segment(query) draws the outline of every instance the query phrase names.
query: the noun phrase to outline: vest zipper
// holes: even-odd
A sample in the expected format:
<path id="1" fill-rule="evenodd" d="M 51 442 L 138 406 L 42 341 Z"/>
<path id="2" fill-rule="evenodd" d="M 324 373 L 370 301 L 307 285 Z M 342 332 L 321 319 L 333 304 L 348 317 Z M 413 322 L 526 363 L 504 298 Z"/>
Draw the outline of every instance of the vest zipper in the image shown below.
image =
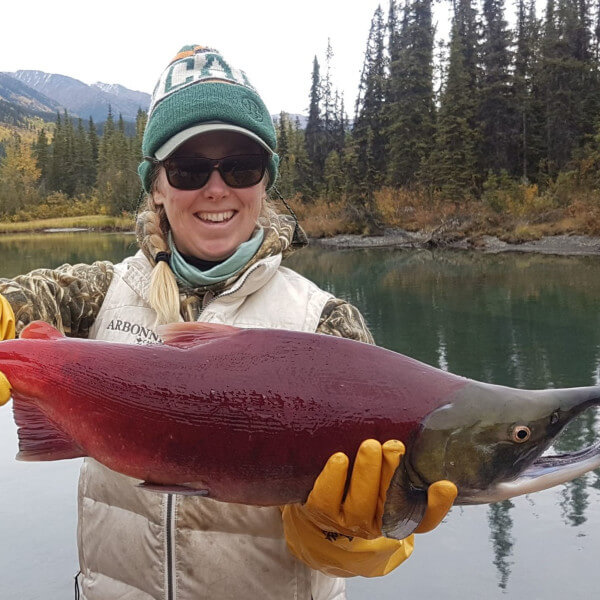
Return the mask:
<path id="1" fill-rule="evenodd" d="M 165 578 L 166 594 L 166 600 L 176 600 L 176 593 L 174 583 L 174 535 L 175 529 L 174 525 L 175 515 L 175 503 L 173 494 L 167 494 L 165 522 L 166 557 L 166 574 Z"/>
<path id="2" fill-rule="evenodd" d="M 251 273 L 257 269 L 262 265 L 256 264 L 248 270 L 245 274 L 243 281 L 236 286 L 235 285 L 228 290 L 220 294 L 213 296 L 207 304 L 203 306 L 198 317 L 204 312 L 206 308 L 216 300 L 232 294 L 238 292 L 244 285 L 247 281 Z"/>

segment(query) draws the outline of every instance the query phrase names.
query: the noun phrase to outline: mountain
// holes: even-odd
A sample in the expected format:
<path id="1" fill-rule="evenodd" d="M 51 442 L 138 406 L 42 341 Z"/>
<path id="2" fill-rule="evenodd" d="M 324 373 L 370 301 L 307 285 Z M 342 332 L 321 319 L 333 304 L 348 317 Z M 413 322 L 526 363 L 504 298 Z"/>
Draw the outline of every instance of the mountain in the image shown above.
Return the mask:
<path id="1" fill-rule="evenodd" d="M 40 116 L 46 120 L 54 120 L 57 111 L 67 110 L 71 115 L 86 120 L 91 116 L 98 126 L 106 120 L 109 104 L 116 119 L 121 114 L 126 122 L 134 122 L 139 108 L 147 110 L 150 103 L 150 94 L 129 89 L 119 84 L 111 84 L 99 82 L 89 85 L 72 77 L 35 70 L 19 70 L 11 73 L 0 73 L 0 122 L 11 122 L 18 125 L 28 116 Z M 288 117 L 292 123 L 297 118 L 302 129 L 306 127 L 307 116 L 289 113 Z M 278 115 L 271 115 L 276 123 L 280 120 Z"/>
<path id="2" fill-rule="evenodd" d="M 108 84 L 100 82 L 93 83 L 91 87 L 96 87 L 106 93 L 127 101 L 135 103 L 144 110 L 148 109 L 150 102 L 150 95 L 146 93 L 137 91 L 131 90 L 119 84 Z"/>
<path id="3" fill-rule="evenodd" d="M 138 109 L 148 110 L 151 95 L 145 93 L 131 90 L 117 84 L 107 84 L 99 82 L 91 85 L 86 84 L 76 79 L 63 75 L 46 73 L 42 71 L 32 70 L 20 70 L 9 74 L 16 80 L 51 99 L 59 105 L 67 109 L 72 115 L 87 119 L 91 116 L 97 123 L 105 120 L 110 106 L 115 117 L 121 114 L 126 121 L 135 121 Z"/>
<path id="4" fill-rule="evenodd" d="M 28 117 L 37 116 L 50 121 L 55 118 L 56 111 L 60 109 L 60 104 L 8 74 L 0 72 L 0 122 L 16 125 L 22 125 Z"/>
<path id="5" fill-rule="evenodd" d="M 301 114 L 291 113 L 287 113 L 287 116 L 290 123 L 295 124 L 296 120 L 298 120 L 299 128 L 302 130 L 306 129 L 307 122 L 309 117 Z M 275 124 L 279 126 L 280 114 L 271 115 Z"/>

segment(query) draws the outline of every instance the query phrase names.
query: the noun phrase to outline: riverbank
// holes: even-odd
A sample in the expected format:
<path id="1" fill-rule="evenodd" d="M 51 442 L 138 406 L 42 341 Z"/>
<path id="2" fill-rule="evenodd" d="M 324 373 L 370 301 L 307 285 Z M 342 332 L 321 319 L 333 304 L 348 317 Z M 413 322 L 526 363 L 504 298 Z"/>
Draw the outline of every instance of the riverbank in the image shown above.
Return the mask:
<path id="1" fill-rule="evenodd" d="M 564 256 L 575 255 L 600 255 L 600 236 L 573 234 L 545 235 L 537 239 L 514 242 L 505 241 L 494 235 L 484 234 L 465 236 L 451 229 L 428 231 L 410 231 L 398 228 L 385 228 L 380 235 L 340 234 L 326 237 L 314 237 L 309 235 L 312 244 L 332 248 L 437 248 L 444 248 L 462 250 L 475 250 L 487 253 L 516 252 L 531 252 Z M 134 230 L 133 217 L 113 217 L 105 215 L 88 216 L 47 219 L 26 222 L 0 223 L 0 234 L 35 233 L 58 233 L 92 231 L 119 232 L 130 233 Z"/>
<path id="2" fill-rule="evenodd" d="M 429 232 L 412 232 L 400 229 L 385 229 L 382 235 L 374 236 L 348 235 L 338 235 L 327 238 L 311 238 L 311 243 L 325 247 L 338 248 L 444 248 L 462 250 L 475 250 L 487 253 L 515 252 L 549 254 L 562 256 L 579 255 L 600 255 L 600 237 L 583 235 L 561 235 L 545 236 L 539 239 L 518 243 L 510 243 L 491 235 L 483 235 L 473 238 L 454 239 L 452 235 L 444 237 L 434 236 Z"/>
<path id="3" fill-rule="evenodd" d="M 0 234 L 29 233 L 45 233 L 72 231 L 103 231 L 126 232 L 134 230 L 134 220 L 133 216 L 87 215 L 85 216 L 60 217 L 45 219 L 39 219 L 27 221 L 7 222 L 0 222 Z"/>
<path id="4" fill-rule="evenodd" d="M 321 199 L 311 203 L 304 203 L 295 197 L 290 203 L 308 236 L 316 244 L 331 247 L 348 248 L 371 247 L 422 248 L 447 248 L 495 253 L 504 252 L 531 252 L 560 255 L 600 255 L 600 200 L 593 194 L 574 196 L 559 203 L 556 198 L 536 194 L 527 195 L 518 202 L 507 202 L 502 211 L 495 210 L 489 201 L 475 201 L 455 203 L 427 199 L 417 194 L 384 188 L 374 194 L 375 218 L 367 225 L 361 226 L 357 224 L 365 221 L 357 208 L 352 212 L 344 202 L 328 202 Z"/>

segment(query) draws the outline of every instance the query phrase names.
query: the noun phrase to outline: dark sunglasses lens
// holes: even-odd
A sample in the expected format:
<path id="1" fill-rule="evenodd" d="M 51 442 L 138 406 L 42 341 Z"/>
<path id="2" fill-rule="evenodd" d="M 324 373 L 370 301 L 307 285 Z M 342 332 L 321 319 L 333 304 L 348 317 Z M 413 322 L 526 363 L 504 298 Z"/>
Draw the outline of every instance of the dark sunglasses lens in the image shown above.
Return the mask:
<path id="1" fill-rule="evenodd" d="M 211 161 L 207 159 L 194 157 L 177 157 L 165 161 L 165 166 L 167 178 L 170 185 L 178 189 L 187 190 L 199 189 L 205 185 L 209 178 L 212 168 Z"/>
<path id="2" fill-rule="evenodd" d="M 221 174 L 226 184 L 231 187 L 238 188 L 250 187 L 259 183 L 265 174 L 267 160 L 265 156 L 259 155 L 242 155 L 227 157 L 221 160 L 220 169 Z"/>

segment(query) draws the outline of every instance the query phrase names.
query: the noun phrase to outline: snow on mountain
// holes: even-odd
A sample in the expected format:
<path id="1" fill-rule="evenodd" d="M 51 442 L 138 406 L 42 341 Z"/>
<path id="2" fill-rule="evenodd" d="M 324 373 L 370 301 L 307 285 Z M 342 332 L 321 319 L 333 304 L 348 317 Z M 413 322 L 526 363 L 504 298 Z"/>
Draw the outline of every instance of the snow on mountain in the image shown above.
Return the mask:
<path id="1" fill-rule="evenodd" d="M 34 116 L 39 116 L 46 120 L 50 120 L 54 118 L 55 112 L 61 108 L 58 103 L 24 83 L 14 78 L 11 74 L 0 72 L 0 121 L 7 123 L 18 124 L 23 122 L 27 117 Z"/>
<path id="2" fill-rule="evenodd" d="M 147 110 L 150 102 L 150 95 L 141 92 L 130 90 L 121 85 L 100 83 L 89 85 L 70 77 L 58 74 L 51 74 L 35 70 L 20 70 L 10 75 L 51 99 L 68 110 L 70 114 L 86 119 L 91 116 L 97 123 L 106 120 L 109 104 L 114 116 L 118 117 L 120 113 L 125 121 L 134 121 L 139 109 Z"/>

